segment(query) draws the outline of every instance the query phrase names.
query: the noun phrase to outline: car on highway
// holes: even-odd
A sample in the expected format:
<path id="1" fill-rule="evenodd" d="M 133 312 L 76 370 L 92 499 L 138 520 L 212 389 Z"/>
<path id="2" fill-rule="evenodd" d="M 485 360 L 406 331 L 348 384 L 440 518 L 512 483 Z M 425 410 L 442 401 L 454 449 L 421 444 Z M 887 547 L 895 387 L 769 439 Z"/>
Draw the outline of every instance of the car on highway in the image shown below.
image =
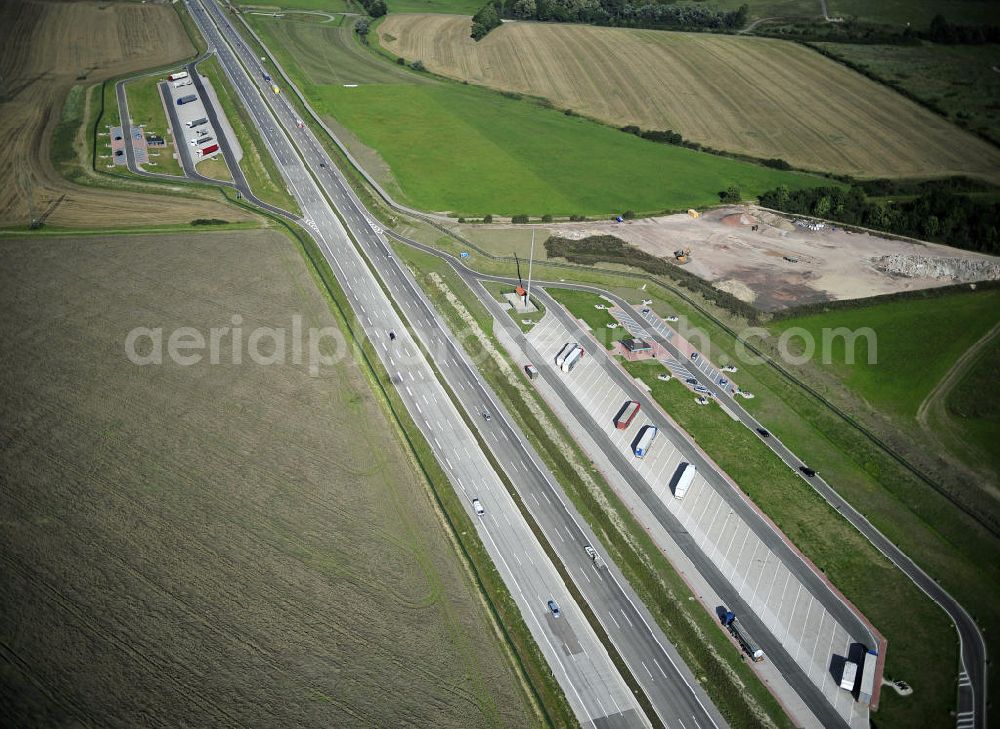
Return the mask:
<path id="1" fill-rule="evenodd" d="M 390 331 L 389 333 L 389 337 L 391 341 L 395 341 L 396 337 L 396 335 L 394 331 Z"/>
<path id="2" fill-rule="evenodd" d="M 485 421 L 490 422 L 491 420 L 491 415 L 488 411 L 484 411 L 482 414 Z"/>
<path id="3" fill-rule="evenodd" d="M 690 356 L 690 359 L 693 361 L 697 361 L 698 357 L 698 353 L 697 352 L 693 352 Z"/>
<path id="4" fill-rule="evenodd" d="M 817 475 L 817 472 L 813 469 L 807 466 L 803 465 L 799 469 L 805 476 L 809 477 L 813 477 Z"/>
<path id="5" fill-rule="evenodd" d="M 549 610 L 552 614 L 554 618 L 559 618 L 561 614 L 560 608 L 554 600 L 549 600 L 547 604 Z"/>
<path id="6" fill-rule="evenodd" d="M 596 551 L 593 547 L 589 545 L 585 545 L 584 549 L 587 555 L 594 561 L 596 561 L 598 556 Z"/>
<path id="7" fill-rule="evenodd" d="M 485 514 L 485 510 L 479 498 L 474 498 L 472 502 L 473 507 L 475 512 L 477 516 L 482 516 Z"/>
<path id="8" fill-rule="evenodd" d="M 757 428 L 756 431 L 762 438 L 769 438 L 771 434 L 770 435 L 769 431 L 763 428 Z"/>
<path id="9" fill-rule="evenodd" d="M 326 166 L 326 164 L 322 162 L 321 161 L 320 166 L 321 168 L 325 168 Z"/>

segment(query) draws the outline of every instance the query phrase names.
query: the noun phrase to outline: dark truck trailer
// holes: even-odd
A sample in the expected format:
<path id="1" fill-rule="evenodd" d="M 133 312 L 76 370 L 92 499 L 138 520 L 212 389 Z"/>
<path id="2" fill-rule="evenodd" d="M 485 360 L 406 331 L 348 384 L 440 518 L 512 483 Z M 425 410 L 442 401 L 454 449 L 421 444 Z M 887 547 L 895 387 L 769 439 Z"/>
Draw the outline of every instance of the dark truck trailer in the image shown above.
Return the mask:
<path id="1" fill-rule="evenodd" d="M 614 423 L 617 429 L 626 430 L 640 410 L 640 404 L 635 401 L 628 401 L 619 412 L 615 419 Z"/>
<path id="2" fill-rule="evenodd" d="M 723 622 L 733 636 L 753 661 L 760 662 L 764 660 L 765 656 L 764 652 L 749 634 L 732 611 L 728 611 L 725 616 Z"/>
<path id="3" fill-rule="evenodd" d="M 182 105 L 197 100 L 197 96 L 192 94 L 180 98 L 176 101 L 177 105 Z"/>

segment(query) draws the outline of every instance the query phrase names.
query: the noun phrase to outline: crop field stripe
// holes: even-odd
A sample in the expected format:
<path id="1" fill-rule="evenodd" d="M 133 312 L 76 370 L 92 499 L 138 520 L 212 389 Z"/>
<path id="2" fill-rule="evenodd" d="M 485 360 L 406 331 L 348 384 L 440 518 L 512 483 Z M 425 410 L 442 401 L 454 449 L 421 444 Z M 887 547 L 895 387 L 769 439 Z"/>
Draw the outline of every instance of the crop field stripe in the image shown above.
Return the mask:
<path id="1" fill-rule="evenodd" d="M 616 126 L 635 124 L 645 129 L 674 129 L 686 138 L 716 148 L 763 158 L 781 157 L 797 167 L 867 177 L 972 174 L 1000 181 L 1000 151 L 889 89 L 801 45 L 783 40 L 572 25 L 518 22 L 505 24 L 477 43 L 468 38 L 468 20 L 457 16 L 389 15 L 378 29 L 383 46 L 406 59 L 419 58 L 433 71 L 449 77 L 506 90 L 549 98 L 553 103 Z"/>

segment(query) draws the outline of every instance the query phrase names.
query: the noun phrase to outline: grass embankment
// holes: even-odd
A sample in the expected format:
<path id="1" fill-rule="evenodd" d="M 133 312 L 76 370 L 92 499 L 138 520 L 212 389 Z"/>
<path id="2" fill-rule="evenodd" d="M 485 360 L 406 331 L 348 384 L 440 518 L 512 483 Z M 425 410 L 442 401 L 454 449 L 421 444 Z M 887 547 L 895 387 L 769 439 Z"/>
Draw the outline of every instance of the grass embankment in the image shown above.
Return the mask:
<path id="1" fill-rule="evenodd" d="M 1000 45 L 953 46 L 925 43 L 916 46 L 819 43 L 818 47 L 825 52 L 906 93 L 935 109 L 957 124 L 1000 143 L 1000 120 L 996 113 L 996 99 L 1000 97 L 1000 74 L 993 69 L 1000 67 Z"/>
<path id="2" fill-rule="evenodd" d="M 1000 337 L 996 337 L 979 355 L 945 400 L 946 411 L 949 417 L 949 426 L 958 432 L 960 442 L 972 452 L 966 459 L 983 461 L 996 473 L 1000 473 L 1000 450 L 997 446 L 1000 441 L 1000 387 L 995 386 L 1000 382 Z"/>
<path id="3" fill-rule="evenodd" d="M 446 318 L 453 331 L 468 332 L 468 324 L 440 288 L 429 281 L 427 273 L 437 273 L 487 336 L 488 346 L 500 353 L 505 366 L 482 352 L 483 342 L 473 337 L 463 337 L 462 343 L 476 360 L 478 368 L 561 485 L 567 495 L 607 547 L 609 556 L 620 568 L 732 727 L 789 726 L 788 720 L 772 696 L 749 669 L 718 626 L 717 621 L 693 600 L 690 590 L 617 496 L 613 493 L 561 423 L 553 417 L 534 389 L 527 385 L 520 372 L 521 362 L 512 362 L 492 333 L 494 319 L 448 265 L 433 256 L 396 244 L 397 255 L 417 272 L 417 277 L 431 301 Z"/>
<path id="4" fill-rule="evenodd" d="M 906 701 L 888 697 L 877 715 L 889 725 L 914 726 L 933 717 L 946 722 L 954 700 L 953 678 L 958 655 L 953 629 L 944 614 L 808 485 L 763 444 L 757 435 L 735 422 L 712 401 L 708 406 L 696 405 L 692 392 L 675 379 L 663 383 L 656 376 L 667 371 L 659 362 L 622 362 L 627 371 L 650 386 L 653 396 L 669 414 L 829 578 L 861 610 L 888 639 L 886 676 L 901 678 L 922 689 Z M 573 292 L 568 308 L 578 318 L 588 314 L 601 299 L 595 295 Z"/>
<path id="5" fill-rule="evenodd" d="M 301 214 L 299 207 L 289 192 L 273 158 L 267 150 L 253 121 L 235 93 L 217 60 L 213 57 L 199 64 L 198 69 L 210 78 L 224 112 L 231 125 L 243 152 L 243 156 L 239 163 L 252 191 L 261 199 L 297 215 Z"/>
<path id="6" fill-rule="evenodd" d="M 419 60 L 435 73 L 505 91 L 546 98 L 559 109 L 567 108 L 617 128 L 631 124 L 646 130 L 672 130 L 703 146 L 760 159 L 783 159 L 796 168 L 862 177 L 916 177 L 967 174 L 1000 181 L 1000 151 L 894 91 L 802 45 L 790 41 L 709 33 L 686 33 L 554 23 L 507 23 L 491 32 L 486 40 L 477 43 L 469 37 L 469 18 L 440 15 L 391 15 L 377 27 L 380 40 L 386 49 L 411 61 Z M 702 188 L 699 179 L 676 157 L 674 173 L 693 181 L 692 196 Z M 725 180 L 723 165 L 710 171 Z M 970 87 L 969 93 L 982 93 L 982 88 Z M 752 183 L 743 192 L 753 195 Z M 993 73 L 986 65 L 979 73 Z"/>
<path id="7" fill-rule="evenodd" d="M 249 339 L 241 361 L 231 354 L 235 332 L 224 332 L 219 361 L 182 364 L 165 355 L 162 364 L 133 365 L 121 347 L 135 326 L 163 327 L 164 338 L 181 325 L 205 333 L 241 312 L 248 332 L 258 325 L 286 327 L 299 316 L 304 330 L 340 327 L 295 245 L 273 230 L 192 238 L 188 236 L 4 241 L 0 274 L 4 338 L 21 342 L 4 354 L 4 380 L 10 387 L 0 406 L 7 433 L 0 499 L 7 524 L 0 534 L 2 605 L 30 604 L 31 610 L 0 610 L 5 655 L 17 657 L 0 675 L 6 725 L 142 726 L 153 716 L 178 727 L 250 724 L 299 727 L 416 725 L 457 727 L 538 726 L 483 605 L 390 418 L 373 397 L 362 367 L 327 334 L 321 352 L 344 355 L 311 377 L 308 362 L 255 363 Z M 273 342 L 266 334 L 258 352 L 270 354 Z"/>
<path id="8" fill-rule="evenodd" d="M 718 192 L 735 183 L 748 198 L 782 183 L 794 188 L 822 184 L 821 178 L 784 172 L 667 145 L 658 145 L 524 99 L 512 99 L 495 92 L 396 69 L 388 60 L 371 52 L 360 55 L 343 50 L 344 43 L 359 45 L 345 25 L 346 41 L 339 29 L 252 15 L 248 19 L 317 110 L 348 128 L 364 146 L 375 149 L 388 165 L 406 203 L 426 210 L 448 210 L 460 214 L 603 214 L 630 209 L 648 212 L 708 205 L 718 201 Z M 328 55 L 351 64 L 331 75 L 323 71 Z M 357 89 L 343 86 L 350 83 L 362 83 Z"/>
<path id="9" fill-rule="evenodd" d="M 815 343 L 815 353 L 810 359 L 811 364 L 829 371 L 870 404 L 891 415 L 912 420 L 921 403 L 959 357 L 1000 319 L 1000 289 L 888 302 L 780 320 L 769 327 L 776 334 L 796 335 L 789 343 L 793 353 L 801 352 L 802 333 Z M 844 327 L 856 333 L 870 328 L 875 335 L 871 342 L 863 336 L 856 337 L 852 364 L 848 363 L 851 352 L 846 337 L 833 338 L 827 352 L 823 351 L 823 334 Z"/>
<path id="10" fill-rule="evenodd" d="M 199 173 L 207 177 L 218 180 L 227 181 L 232 181 L 232 176 L 222 154 L 215 157 L 198 162 L 196 168 Z"/>
<path id="11" fill-rule="evenodd" d="M 292 10 L 317 11 L 331 13 L 356 12 L 364 12 L 361 8 L 348 0 L 241 0 L 235 4 L 245 8 L 251 8 L 250 13 L 255 7 L 270 13 L 276 10 Z"/>
<path id="12" fill-rule="evenodd" d="M 162 136 L 167 142 L 166 148 L 149 148 L 148 153 L 151 161 L 142 167 L 153 172 L 183 176 L 183 171 L 179 162 L 175 156 L 174 138 L 168 127 L 166 115 L 158 86 L 163 77 L 146 77 L 125 85 L 129 113 L 133 126 L 142 126 L 142 131 L 146 134 L 156 134 Z M 180 143 L 185 143 L 182 136 Z"/>

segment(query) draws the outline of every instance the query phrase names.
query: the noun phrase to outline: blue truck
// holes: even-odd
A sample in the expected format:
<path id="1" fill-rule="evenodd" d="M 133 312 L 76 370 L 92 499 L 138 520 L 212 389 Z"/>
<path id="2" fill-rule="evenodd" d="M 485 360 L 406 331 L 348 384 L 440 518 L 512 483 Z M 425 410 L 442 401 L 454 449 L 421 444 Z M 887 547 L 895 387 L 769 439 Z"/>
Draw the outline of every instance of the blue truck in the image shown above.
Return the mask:
<path id="1" fill-rule="evenodd" d="M 197 96 L 192 94 L 177 99 L 177 105 L 181 105 L 197 100 Z"/>

